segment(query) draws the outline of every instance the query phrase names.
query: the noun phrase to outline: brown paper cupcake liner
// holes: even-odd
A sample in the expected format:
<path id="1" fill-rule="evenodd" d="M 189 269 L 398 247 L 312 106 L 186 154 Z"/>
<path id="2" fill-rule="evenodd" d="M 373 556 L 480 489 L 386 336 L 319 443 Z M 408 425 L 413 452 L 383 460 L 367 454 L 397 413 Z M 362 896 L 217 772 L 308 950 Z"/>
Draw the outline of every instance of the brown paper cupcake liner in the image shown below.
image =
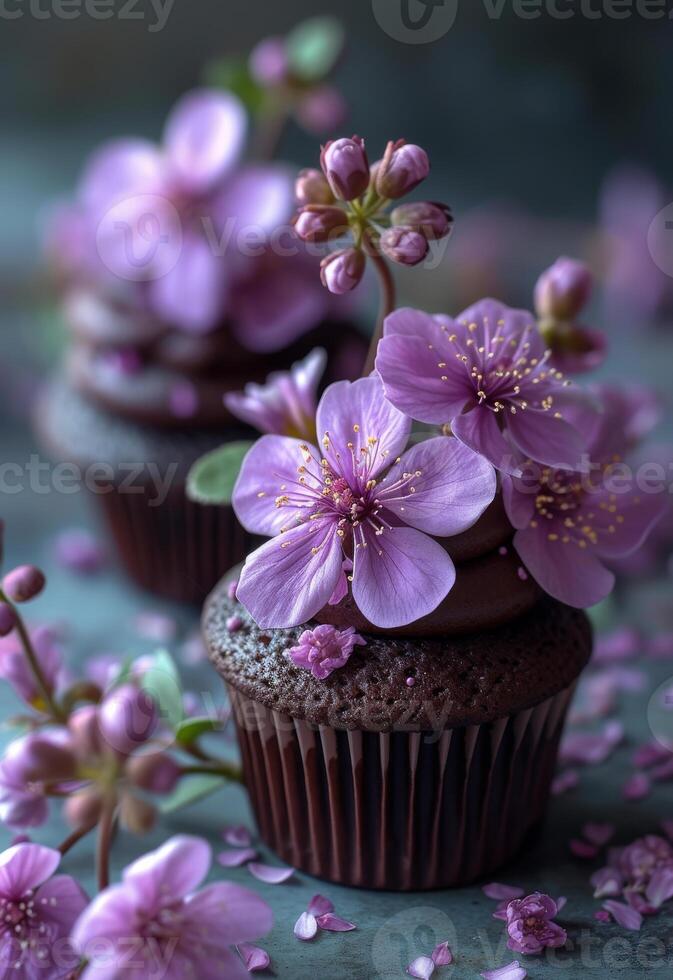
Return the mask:
<path id="1" fill-rule="evenodd" d="M 188 500 L 184 482 L 177 481 L 163 502 L 157 506 L 151 506 L 152 493 L 124 493 L 114 487 L 108 492 L 95 494 L 126 571 L 139 586 L 160 596 L 176 601 L 200 604 L 212 589 L 225 569 L 242 561 L 256 545 L 256 539 L 243 529 L 237 520 L 231 507 L 201 505 Z"/>
<path id="2" fill-rule="evenodd" d="M 565 717 L 574 689 L 574 684 L 535 707 L 493 722 L 431 733 L 404 731 L 385 733 L 340 730 L 326 725 L 316 726 L 269 709 L 228 685 L 238 732 L 246 782 L 262 839 L 287 863 L 310 874 L 345 885 L 389 890 L 420 890 L 465 885 L 493 871 L 513 858 L 545 811 Z"/>

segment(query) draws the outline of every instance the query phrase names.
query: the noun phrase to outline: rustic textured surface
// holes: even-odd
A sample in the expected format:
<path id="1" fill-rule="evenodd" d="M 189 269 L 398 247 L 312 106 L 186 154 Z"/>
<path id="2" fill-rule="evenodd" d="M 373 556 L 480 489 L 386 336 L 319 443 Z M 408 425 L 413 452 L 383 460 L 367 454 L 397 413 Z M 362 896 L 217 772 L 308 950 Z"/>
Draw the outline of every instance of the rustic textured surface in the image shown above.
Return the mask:
<path id="1" fill-rule="evenodd" d="M 205 606 L 203 624 L 212 659 L 219 673 L 243 694 L 277 711 L 318 724 L 329 724 L 337 728 L 389 731 L 401 726 L 421 730 L 488 722 L 540 703 L 573 683 L 590 656 L 590 627 L 584 614 L 547 599 L 541 601 L 531 613 L 498 630 L 450 638 L 390 638 L 368 635 L 366 647 L 358 647 L 346 666 L 323 681 L 315 680 L 309 672 L 294 666 L 284 655 L 301 633 L 301 629 L 261 631 L 239 603 L 228 598 L 226 580 L 213 592 Z M 227 632 L 226 621 L 234 612 L 243 618 L 243 627 L 235 633 Z M 414 677 L 414 687 L 406 686 L 407 677 Z"/>

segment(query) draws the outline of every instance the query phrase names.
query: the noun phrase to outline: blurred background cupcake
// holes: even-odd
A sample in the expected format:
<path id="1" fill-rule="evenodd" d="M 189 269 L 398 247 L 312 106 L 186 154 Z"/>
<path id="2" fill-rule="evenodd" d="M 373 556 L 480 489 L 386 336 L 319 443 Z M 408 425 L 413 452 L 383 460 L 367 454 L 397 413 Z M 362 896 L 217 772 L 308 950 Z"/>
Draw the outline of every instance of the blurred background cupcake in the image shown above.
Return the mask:
<path id="1" fill-rule="evenodd" d="M 246 148 L 270 155 L 291 111 L 311 125 L 341 123 L 344 109 L 337 92 L 321 84 L 340 52 L 341 34 L 331 21 L 309 24 L 302 44 L 329 35 L 333 44 L 307 78 L 301 78 L 302 46 L 289 39 L 269 39 L 252 51 L 243 97 L 214 85 L 183 94 L 169 114 L 159 143 L 135 137 L 108 140 L 87 159 L 72 200 L 53 208 L 45 227 L 45 248 L 69 334 L 62 367 L 38 403 L 34 419 L 40 439 L 56 459 L 77 463 L 87 489 L 95 492 L 128 573 L 144 588 L 177 600 L 200 601 L 226 567 L 243 558 L 252 544 L 229 508 L 195 507 L 185 496 L 185 479 L 194 460 L 225 442 L 235 444 L 251 434 L 246 413 L 230 412 L 231 396 L 250 383 L 261 383 L 273 369 L 288 368 L 317 347 L 329 356 L 329 368 L 324 381 L 357 376 L 364 358 L 365 342 L 352 321 L 353 304 L 336 303 L 317 277 L 319 259 L 295 234 L 291 221 L 295 208 L 295 170 L 276 162 L 246 159 Z"/>

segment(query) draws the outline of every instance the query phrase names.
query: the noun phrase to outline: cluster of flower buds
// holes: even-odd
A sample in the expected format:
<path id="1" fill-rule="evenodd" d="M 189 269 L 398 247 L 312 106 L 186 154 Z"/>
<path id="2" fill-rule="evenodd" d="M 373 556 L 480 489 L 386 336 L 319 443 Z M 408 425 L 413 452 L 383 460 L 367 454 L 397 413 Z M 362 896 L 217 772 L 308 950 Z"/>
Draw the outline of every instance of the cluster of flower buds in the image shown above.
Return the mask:
<path id="1" fill-rule="evenodd" d="M 34 733 L 12 743 L 2 762 L 0 778 L 0 808 L 2 819 L 11 826 L 37 825 L 46 817 L 46 797 L 71 789 L 64 806 L 64 816 L 75 829 L 89 829 L 97 823 L 105 804 L 118 808 L 122 824 L 133 833 L 141 833 L 153 827 L 157 809 L 143 794 L 166 794 L 174 788 L 181 774 L 180 767 L 157 741 L 149 741 L 157 736 L 160 721 L 155 702 L 145 691 L 131 683 L 126 683 L 109 693 L 100 704 L 88 704 L 78 708 L 72 713 L 65 728 Z M 26 794 L 26 787 L 30 787 L 30 798 Z"/>
<path id="2" fill-rule="evenodd" d="M 321 271 L 323 284 L 333 293 L 342 294 L 356 287 L 364 274 L 367 256 L 382 254 L 396 263 L 409 266 L 419 265 L 427 255 L 430 242 L 447 237 L 451 233 L 453 219 L 450 209 L 445 204 L 426 202 L 401 204 L 389 210 L 391 205 L 413 191 L 428 176 L 430 167 L 428 156 L 422 148 L 403 140 L 389 141 L 382 159 L 370 166 L 364 142 L 359 136 L 330 141 L 321 151 L 321 170 L 311 169 L 302 171 L 297 179 L 296 196 L 300 208 L 295 223 L 296 232 L 305 242 L 321 244 L 343 240 L 346 245 L 323 259 Z"/>
<path id="3" fill-rule="evenodd" d="M 581 373 L 595 369 L 602 363 L 606 355 L 606 341 L 603 333 L 578 323 L 577 319 L 589 302 L 593 284 L 591 272 L 583 262 L 562 256 L 538 278 L 534 294 L 534 300 L 540 331 L 552 353 L 553 364 L 564 373 Z"/>

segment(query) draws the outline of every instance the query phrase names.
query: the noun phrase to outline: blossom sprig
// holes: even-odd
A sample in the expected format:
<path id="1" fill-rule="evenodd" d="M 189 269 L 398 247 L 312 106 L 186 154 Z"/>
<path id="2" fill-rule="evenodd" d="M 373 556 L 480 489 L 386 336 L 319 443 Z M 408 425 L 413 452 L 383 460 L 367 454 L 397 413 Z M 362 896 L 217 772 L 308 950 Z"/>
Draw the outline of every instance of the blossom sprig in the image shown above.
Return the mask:
<path id="1" fill-rule="evenodd" d="M 15 829 L 41 826 L 47 819 L 51 802 L 59 801 L 71 832 L 59 848 L 62 854 L 98 827 L 97 873 L 101 887 L 106 886 L 114 828 L 118 823 L 133 833 L 143 833 L 153 826 L 158 816 L 157 800 L 170 794 L 184 777 L 199 775 L 240 782 L 240 770 L 226 759 L 212 757 L 199 742 L 202 735 L 222 726 L 219 718 L 185 718 L 180 708 L 182 697 L 179 677 L 170 656 L 164 651 L 122 668 L 105 690 L 85 674 L 62 684 L 63 659 L 50 630 L 27 628 L 18 606 L 40 594 L 46 583 L 44 574 L 33 565 L 23 565 L 8 572 L 1 581 L 0 606 L 0 677 L 9 681 L 30 711 L 19 720 L 29 731 L 9 744 L 0 760 L 0 821 Z M 2 530 L 0 526 L 0 553 L 2 548 Z"/>
<path id="2" fill-rule="evenodd" d="M 426 258 L 432 241 L 446 238 L 452 230 L 453 220 L 450 208 L 444 204 L 429 202 L 396 204 L 427 178 L 431 167 L 428 156 L 423 147 L 401 140 L 389 141 L 382 159 L 370 166 L 364 140 L 358 136 L 329 141 L 321 150 L 321 170 L 309 169 L 301 172 L 296 183 L 296 196 L 299 210 L 295 220 L 295 229 L 300 239 L 313 244 L 338 243 L 339 247 L 324 258 L 321 265 L 321 280 L 331 293 L 344 294 L 354 289 L 363 279 L 368 259 L 374 264 L 381 286 L 381 310 L 365 372 L 371 371 L 385 316 L 395 309 L 395 285 L 386 259 L 401 265 L 416 266 Z"/>
<path id="3" fill-rule="evenodd" d="M 593 283 L 591 271 L 585 263 L 566 257 L 561 257 L 540 275 L 534 290 L 534 299 L 540 333 L 551 352 L 553 364 L 562 371 L 573 374 L 585 373 L 596 369 L 604 362 L 607 352 L 607 342 L 604 332 L 583 324 L 578 320 L 590 299 Z"/>

